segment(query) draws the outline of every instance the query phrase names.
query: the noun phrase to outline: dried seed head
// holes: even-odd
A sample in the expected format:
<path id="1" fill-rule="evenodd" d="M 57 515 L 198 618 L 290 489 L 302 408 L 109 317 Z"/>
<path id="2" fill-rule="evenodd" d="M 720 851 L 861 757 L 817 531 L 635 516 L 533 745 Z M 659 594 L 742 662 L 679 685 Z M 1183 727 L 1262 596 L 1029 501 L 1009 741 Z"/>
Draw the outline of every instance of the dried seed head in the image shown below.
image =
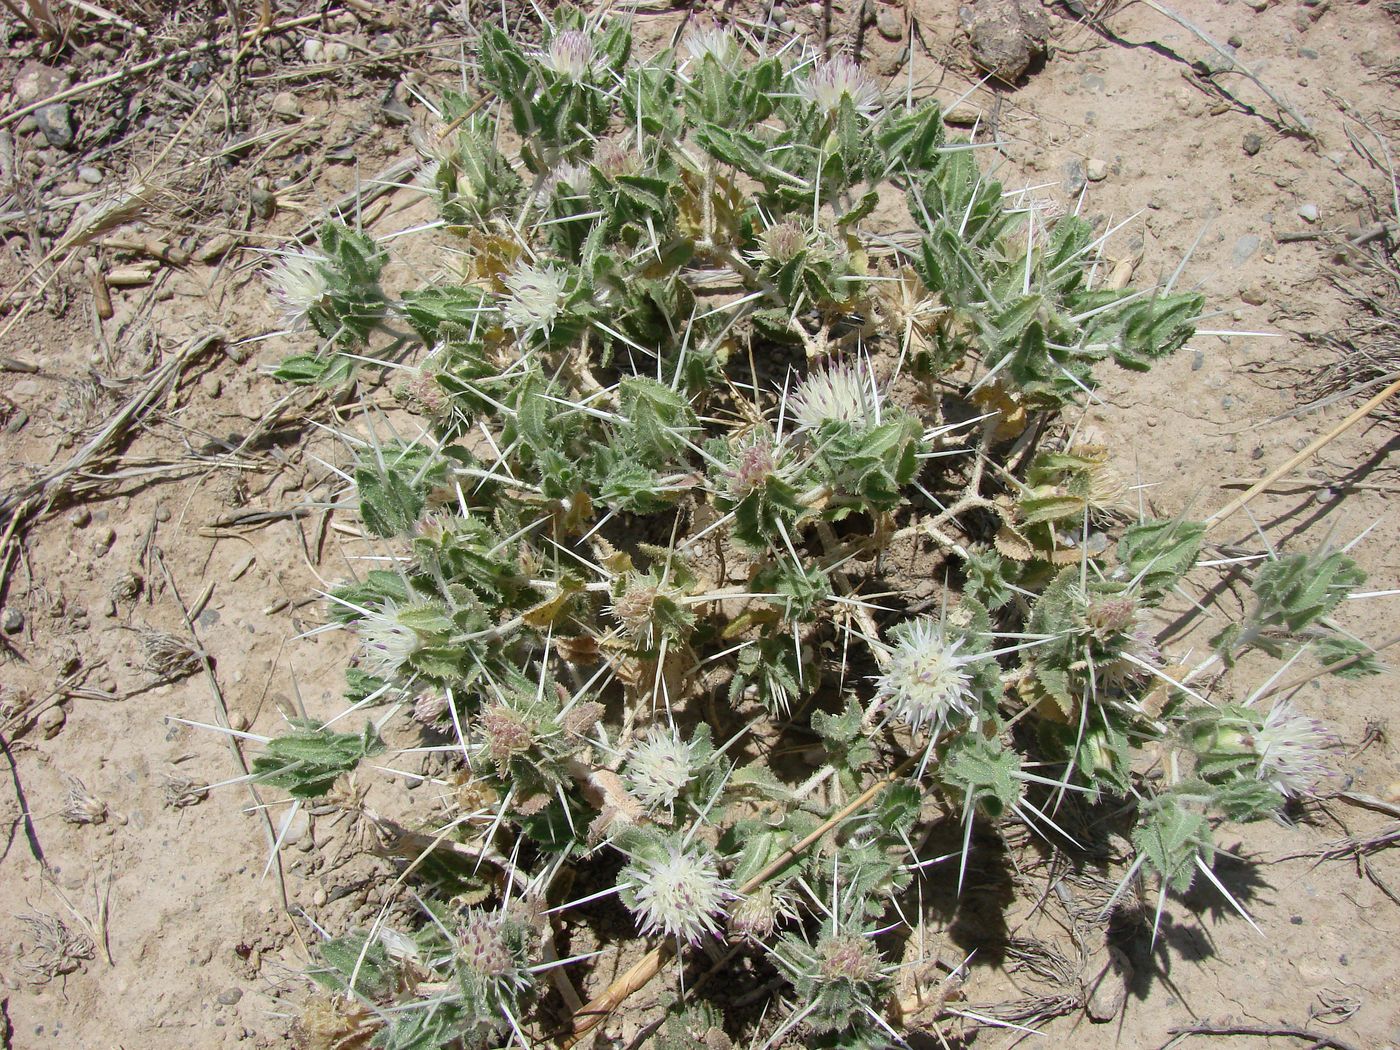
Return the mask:
<path id="1" fill-rule="evenodd" d="M 800 96 L 828 116 L 833 116 L 840 110 L 842 98 L 849 97 L 857 113 L 870 117 L 880 108 L 881 92 L 877 82 L 857 64 L 844 56 L 831 59 L 816 61 L 807 77 L 799 83 L 797 89 Z"/>
<path id="2" fill-rule="evenodd" d="M 499 979 L 513 975 L 516 968 L 512 954 L 503 937 L 501 922 L 496 916 L 473 909 L 468 912 L 465 923 L 457 929 L 457 959 L 469 970 L 475 974 L 488 979 Z"/>
<path id="3" fill-rule="evenodd" d="M 576 83 L 582 81 L 590 72 L 594 51 L 592 42 L 586 34 L 577 30 L 569 30 L 555 34 L 547 50 L 537 56 L 543 64 L 564 79 Z"/>
<path id="4" fill-rule="evenodd" d="M 294 331 L 304 329 L 309 323 L 311 312 L 324 303 L 329 293 L 329 282 L 325 268 L 329 265 L 326 257 L 312 250 L 275 252 L 276 260 L 264 272 L 264 279 L 282 312 L 284 328 Z"/>
<path id="5" fill-rule="evenodd" d="M 416 698 L 413 710 L 413 717 L 423 725 L 430 726 L 439 722 L 447 711 L 448 701 L 444 694 L 432 692 L 424 692 Z"/>
<path id="6" fill-rule="evenodd" d="M 979 658 L 958 655 L 964 639 L 948 643 L 942 622 L 922 618 L 903 625 L 885 674 L 876 677 L 876 702 L 893 717 L 908 724 L 916 731 L 926 726 L 933 735 L 941 734 L 949 725 L 973 717 L 976 710 L 976 699 L 966 667 Z"/>
<path id="7" fill-rule="evenodd" d="M 663 730 L 655 730 L 630 750 L 625 767 L 626 782 L 630 793 L 650 811 L 670 808 L 694 776 L 693 759 L 689 746 L 681 741 L 676 730 L 672 728 Z"/>
<path id="8" fill-rule="evenodd" d="M 828 981 L 844 980 L 856 983 L 864 983 L 881 976 L 881 961 L 877 950 L 868 938 L 855 934 L 839 934 L 824 939 L 817 946 L 820 973 L 823 980 Z"/>
<path id="9" fill-rule="evenodd" d="M 1098 598 L 1089 603 L 1084 614 L 1085 624 L 1092 635 L 1101 641 L 1106 641 L 1129 632 L 1135 626 L 1137 611 L 1136 603 L 1130 598 Z"/>
<path id="10" fill-rule="evenodd" d="M 1321 722 L 1295 712 L 1286 700 L 1275 705 L 1254 737 L 1254 746 L 1259 758 L 1259 778 L 1265 780 L 1286 797 L 1295 797 L 1310 794 L 1317 784 L 1329 774 L 1326 754 L 1340 742 Z"/>
<path id="11" fill-rule="evenodd" d="M 556 267 L 547 266 L 543 269 L 528 265 L 521 265 L 503 277 L 509 294 L 500 304 L 505 326 L 527 337 L 537 332 L 548 335 L 563 309 L 566 295 L 566 274 Z"/>
<path id="12" fill-rule="evenodd" d="M 793 222 L 783 222 L 768 227 L 760 236 L 762 256 L 782 266 L 796 258 L 808 245 L 806 230 Z"/>
<path id="13" fill-rule="evenodd" d="M 772 934 L 781 918 L 787 917 L 788 912 L 776 898 L 770 886 L 765 885 L 735 904 L 729 915 L 729 929 L 737 937 L 757 942 L 766 941 Z"/>
<path id="14" fill-rule="evenodd" d="M 659 862 L 637 859 L 623 871 L 622 879 L 635 885 L 635 913 L 645 934 L 659 933 L 691 943 L 718 930 L 717 918 L 726 901 L 734 897 L 727 881 L 719 876 L 713 858 L 699 851 L 687 852 L 673 843 Z"/>
<path id="15" fill-rule="evenodd" d="M 533 735 L 529 727 L 517 712 L 500 704 L 484 708 L 480 717 L 482 729 L 487 739 L 487 744 L 492 760 L 503 769 L 514 755 L 528 751 L 533 743 Z"/>
<path id="16" fill-rule="evenodd" d="M 634 174 L 639 170 L 638 156 L 622 139 L 610 138 L 600 142 L 594 152 L 593 162 L 602 174 L 611 179 L 624 175 Z"/>
<path id="17" fill-rule="evenodd" d="M 878 395 L 862 370 L 847 363 L 820 368 L 809 374 L 798 387 L 791 400 L 794 415 L 800 426 L 813 431 L 828 422 L 841 422 L 860 427 L 874 424 L 878 416 Z"/>
<path id="18" fill-rule="evenodd" d="M 775 472 L 777 464 L 771 442 L 765 437 L 761 437 L 740 451 L 736 464 L 727 474 L 731 494 L 737 499 L 741 499 L 756 489 L 762 488 Z"/>

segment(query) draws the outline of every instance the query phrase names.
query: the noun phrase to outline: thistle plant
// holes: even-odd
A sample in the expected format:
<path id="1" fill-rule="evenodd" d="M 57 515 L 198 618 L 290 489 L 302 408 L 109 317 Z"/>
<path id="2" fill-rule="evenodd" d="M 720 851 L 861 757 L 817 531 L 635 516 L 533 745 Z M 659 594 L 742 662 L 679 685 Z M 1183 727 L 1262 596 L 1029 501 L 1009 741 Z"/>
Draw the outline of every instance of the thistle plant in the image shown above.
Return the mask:
<path id="1" fill-rule="evenodd" d="M 1135 846 L 1113 904 L 1142 876 L 1165 898 L 1212 874 L 1219 825 L 1276 816 L 1323 783 L 1331 734 L 1291 700 L 1263 709 L 1253 658 L 1375 669 L 1335 615 L 1364 577 L 1345 551 L 1276 555 L 1254 569 L 1242 616 L 1219 631 L 1206 660 L 1164 637 L 1164 605 L 1236 558 L 1207 559 L 1207 523 L 1134 514 L 1109 447 L 1081 443 L 1061 415 L 1091 394 L 1105 367 L 1143 371 L 1190 340 L 1204 296 L 1100 282 L 1102 234 L 1081 217 L 1014 208 L 965 143 L 949 140 L 937 102 L 886 89 L 847 57 L 817 58 L 714 27 L 645 58 L 634 57 L 628 23 L 564 14 L 531 47 L 488 25 L 462 91 L 440 100 L 420 179 L 442 220 L 419 231 L 443 247 L 438 278 L 392 296 L 379 283 L 390 253 L 366 233 L 327 223 L 317 252 L 280 255 L 268 268 L 290 325 L 305 321 L 321 342 L 276 370 L 289 383 L 391 383 L 410 422 L 387 429 L 374 419 L 346 437 L 351 509 L 378 545 L 376 567 L 332 589 L 327 618 L 357 636 L 346 701 L 376 718 L 361 734 L 308 722 L 267 743 L 254 774 L 300 798 L 322 798 L 373 754 L 427 748 L 450 767 L 454 812 L 418 815 L 425 852 L 446 841 L 502 870 L 501 884 L 466 904 L 409 868 L 424 914 L 390 950 L 382 932 L 326 941 L 335 988 L 364 1009 L 382 1047 L 470 1044 L 553 1029 L 535 994 L 523 914 L 566 925 L 589 909 L 622 908 L 659 965 L 718 938 L 774 957 L 791 1007 L 768 1031 L 845 1046 L 891 1043 L 893 978 L 913 945 L 930 829 L 945 820 L 961 832 L 960 893 L 976 824 L 991 834 L 1019 822 L 1058 849 L 1080 849 L 1071 829 L 1114 823 Z M 571 1020 L 581 1033 L 616 1003 Z M 588 981 L 587 960 L 565 960 L 577 982 Z"/>

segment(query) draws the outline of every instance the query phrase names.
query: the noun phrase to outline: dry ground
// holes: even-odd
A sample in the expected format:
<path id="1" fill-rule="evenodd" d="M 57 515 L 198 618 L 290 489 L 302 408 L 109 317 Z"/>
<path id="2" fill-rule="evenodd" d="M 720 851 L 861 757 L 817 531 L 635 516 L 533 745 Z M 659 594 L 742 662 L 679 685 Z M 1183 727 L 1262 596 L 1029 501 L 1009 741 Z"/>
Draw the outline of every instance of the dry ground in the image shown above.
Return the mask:
<path id="1" fill-rule="evenodd" d="M 255 38 L 256 12 L 170 15 L 151 5 L 50 5 L 66 35 L 44 43 L 9 13 L 0 34 L 0 295 L 0 606 L 0 738 L 5 754 L 0 809 L 0 1046 L 143 1048 L 284 1045 L 307 985 L 301 975 L 316 924 L 338 930 L 378 910 L 387 867 L 331 819 L 298 821 L 270 867 L 269 827 L 280 818 L 240 785 L 202 789 L 243 772 L 224 737 L 168 717 L 273 732 L 283 713 L 333 711 L 348 645 L 338 634 L 298 637 L 320 622 L 314 592 L 350 571 L 352 518 L 324 509 L 340 495 L 338 446 L 312 423 L 356 419 L 359 406 L 275 385 L 261 370 L 289 352 L 259 281 L 257 249 L 279 246 L 338 203 L 384 234 L 420 219 L 407 192 L 340 203 L 412 153 L 406 120 L 416 94 L 454 83 L 465 6 L 345 4 L 277 6 L 270 33 Z M 869 4 L 862 56 L 882 73 L 960 105 L 1004 183 L 1123 227 L 1109 249 L 1143 280 L 1168 279 L 1203 289 L 1219 314 L 1203 327 L 1268 336 L 1205 336 L 1147 377 L 1113 374 L 1085 418 L 1110 440 L 1158 513 L 1207 513 L 1335 424 L 1358 399 L 1296 413 L 1327 369 L 1334 390 L 1387 371 L 1383 348 L 1348 337 L 1396 308 L 1394 136 L 1400 25 L 1393 3 L 1180 0 L 1173 10 L 1223 45 L 1293 112 L 1284 115 L 1254 80 L 1228 70 L 1202 36 L 1151 4 L 1046 7 L 1052 50 L 1016 90 L 978 81 L 952 5 L 912 0 L 913 6 Z M 1082 884 L 1045 864 L 1017 874 L 999 945 L 974 961 L 964 990 L 970 1010 L 1046 1020 L 1044 1031 L 1082 1046 L 1166 1046 L 1183 1025 L 1237 1030 L 1185 1038 L 1202 1046 L 1400 1046 L 1400 864 L 1388 844 L 1400 834 L 1400 770 L 1391 729 L 1392 678 L 1305 686 L 1298 703 L 1340 727 L 1337 789 L 1373 799 L 1369 807 L 1341 797 L 1309 807 L 1299 826 L 1243 828 L 1221 873 L 1258 922 L 1263 938 L 1207 892 L 1172 902 L 1155 950 L 1140 935 L 1069 958 Z M 1397 581 L 1393 414 L 1363 423 L 1275 484 L 1234 521 L 1228 542 L 1298 549 L 1371 531 L 1353 552 L 1381 591 Z M 834 44 L 855 42 L 852 5 L 776 7 L 774 17 L 818 38 L 828 15 Z M 1349 605 L 1346 625 L 1377 645 L 1393 635 L 1395 597 Z M 110 75 L 69 102 L 70 143 L 57 113 L 21 117 L 27 102 Z M 1109 1024 L 1093 1025 L 1079 1006 L 1110 961 L 1100 994 L 1128 991 Z M 650 1017 L 656 994 L 645 994 L 603 1031 L 630 1039 Z M 995 1048 L 1042 1038 L 964 1025 L 948 1035 Z M 638 32 L 660 40 L 687 12 L 646 10 Z M 411 790 L 388 777 L 371 788 L 381 809 L 407 806 Z M 965 946 L 948 930 L 947 958 Z"/>

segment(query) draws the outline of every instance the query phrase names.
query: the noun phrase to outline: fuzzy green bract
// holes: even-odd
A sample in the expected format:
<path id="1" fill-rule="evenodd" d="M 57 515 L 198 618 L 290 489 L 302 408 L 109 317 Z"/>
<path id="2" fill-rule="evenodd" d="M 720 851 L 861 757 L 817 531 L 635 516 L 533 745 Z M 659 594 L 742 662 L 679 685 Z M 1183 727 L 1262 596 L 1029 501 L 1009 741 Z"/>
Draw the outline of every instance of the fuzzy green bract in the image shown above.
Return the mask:
<path id="1" fill-rule="evenodd" d="M 300 256 L 321 347 L 280 367 L 288 382 L 388 384 L 408 415 L 368 416 L 345 475 L 376 560 L 332 590 L 328 615 L 357 638 L 346 700 L 381 707 L 385 733 L 434 757 L 421 833 L 483 859 L 470 894 L 414 868 L 426 920 L 393 938 L 328 940 L 323 978 L 375 1005 L 380 1046 L 501 1045 L 534 1000 L 529 961 L 548 909 L 624 908 L 638 933 L 687 947 L 720 938 L 770 955 L 787 984 L 759 1042 L 782 1030 L 805 1045 L 883 1046 L 895 975 L 913 939 L 897 925 L 930 892 L 924 844 L 943 821 L 961 843 L 960 892 L 976 822 L 989 834 L 1019 822 L 1064 851 L 1116 828 L 1137 854 L 1114 859 L 1127 874 L 1180 893 L 1212 862 L 1219 823 L 1272 817 L 1326 774 L 1327 733 L 1300 713 L 1208 696 L 1246 651 L 1290 658 L 1302 648 L 1351 675 L 1376 670 L 1375 660 L 1334 618 L 1364 577 L 1345 553 L 1281 553 L 1250 570 L 1248 608 L 1203 658 L 1166 632 L 1208 567 L 1224 565 L 1202 522 L 1136 513 L 1109 446 L 1080 440 L 1059 413 L 1085 402 L 1107 368 L 1145 369 L 1184 345 L 1205 305 L 1201 294 L 1104 284 L 1101 230 L 1075 215 L 1053 219 L 982 172 L 969 144 L 948 139 L 936 101 L 886 90 L 850 60 L 765 50 L 745 36 L 696 30 L 653 56 L 635 56 L 626 20 L 598 23 L 570 11 L 527 44 L 492 26 L 480 32 L 480 65 L 426 137 L 421 188 L 439 210 L 440 278 L 391 296 L 378 284 L 389 253 L 365 233 L 328 224 L 317 267 Z M 300 798 L 320 798 L 384 745 L 374 732 L 336 734 L 308 723 L 267 744 L 254 773 Z M 666 1046 L 720 1024 L 689 998 L 659 1030 Z"/>

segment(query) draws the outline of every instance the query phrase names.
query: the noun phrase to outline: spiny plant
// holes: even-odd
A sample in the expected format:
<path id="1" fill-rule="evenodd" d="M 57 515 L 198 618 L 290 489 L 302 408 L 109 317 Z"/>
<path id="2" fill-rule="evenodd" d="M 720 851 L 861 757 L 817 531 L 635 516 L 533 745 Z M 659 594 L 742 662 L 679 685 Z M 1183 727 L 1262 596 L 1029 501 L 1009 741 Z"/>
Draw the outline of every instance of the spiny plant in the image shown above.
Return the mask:
<path id="1" fill-rule="evenodd" d="M 787 989 L 771 1016 L 725 1018 L 731 1032 L 805 1045 L 882 1046 L 900 1042 L 890 1005 L 930 867 L 921 845 L 939 821 L 959 825 L 958 886 L 962 888 L 974 830 L 1023 823 L 1056 849 L 1083 850 L 1072 835 L 1125 831 L 1136 851 L 1110 908 L 1143 876 L 1165 897 L 1213 874 L 1220 823 L 1276 818 L 1320 785 L 1332 735 L 1286 702 L 1263 711 L 1268 684 L 1232 700 L 1245 654 L 1376 669 L 1332 615 L 1363 576 L 1344 551 L 1271 556 L 1253 570 L 1247 607 L 1195 665 L 1167 650 L 1165 610 L 1192 571 L 1240 571 L 1238 557 L 1201 565 L 1207 523 L 1132 513 L 1108 448 L 1080 440 L 1061 421 L 1111 365 L 1142 372 L 1192 337 L 1203 296 L 1103 280 L 1103 232 L 1073 213 L 1055 217 L 980 171 L 969 143 L 948 140 L 937 103 L 889 93 L 855 64 L 716 30 L 694 31 L 650 57 L 635 57 L 628 23 L 562 15 L 537 50 L 487 26 L 463 93 L 446 93 L 424 138 L 421 189 L 436 205 L 443 268 L 424 286 L 390 296 L 379 283 L 389 253 L 367 234 L 328 222 L 318 249 L 283 253 L 267 271 L 290 325 L 314 330 L 319 346 L 276 369 L 284 381 L 335 385 L 387 378 L 417 430 L 374 417 L 348 443 L 347 503 L 385 548 L 379 565 L 329 594 L 328 617 L 360 639 L 346 700 L 376 718 L 359 734 L 308 721 L 267 743 L 253 774 L 301 799 L 330 798 L 386 823 L 333 787 L 392 735 L 431 760 L 451 813 L 420 813 L 414 860 L 399 877 L 417 892 L 419 923 L 328 934 L 316 978 L 338 995 L 306 1021 L 390 1048 L 489 1045 L 598 1024 L 617 996 L 584 1010 L 552 946 L 555 925 L 615 897 L 654 948 L 651 967 L 715 939 L 770 956 Z M 694 1025 L 727 1040 L 716 1019 L 682 997 L 658 1038 L 678 1039 Z"/>

